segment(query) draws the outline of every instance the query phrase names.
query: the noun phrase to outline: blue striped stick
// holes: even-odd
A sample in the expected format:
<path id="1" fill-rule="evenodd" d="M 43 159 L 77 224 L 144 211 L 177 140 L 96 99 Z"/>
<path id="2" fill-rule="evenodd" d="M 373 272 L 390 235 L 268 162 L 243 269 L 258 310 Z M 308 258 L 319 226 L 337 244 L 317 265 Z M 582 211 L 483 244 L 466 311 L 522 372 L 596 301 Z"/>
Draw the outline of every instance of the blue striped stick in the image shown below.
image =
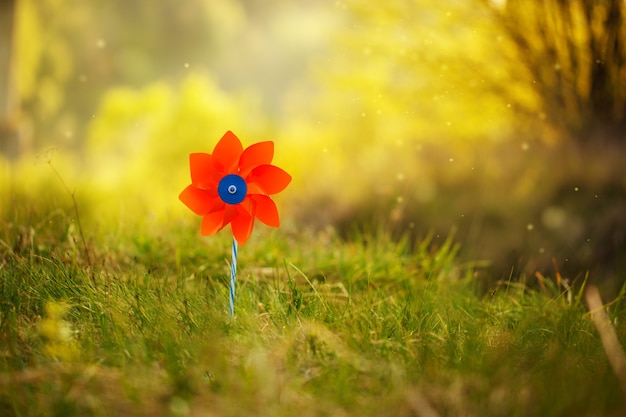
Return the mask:
<path id="1" fill-rule="evenodd" d="M 237 259 L 237 241 L 233 236 L 232 251 L 231 271 L 230 288 L 230 293 L 229 308 L 231 317 L 234 317 L 234 309 L 235 293 L 236 281 Z"/>

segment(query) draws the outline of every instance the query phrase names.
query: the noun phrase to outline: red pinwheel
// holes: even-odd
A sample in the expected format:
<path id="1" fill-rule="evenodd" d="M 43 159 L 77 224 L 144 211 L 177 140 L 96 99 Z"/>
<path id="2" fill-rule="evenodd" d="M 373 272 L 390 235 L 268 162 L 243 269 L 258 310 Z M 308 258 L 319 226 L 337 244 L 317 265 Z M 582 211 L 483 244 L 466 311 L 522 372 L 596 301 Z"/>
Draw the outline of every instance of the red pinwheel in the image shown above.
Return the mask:
<path id="1" fill-rule="evenodd" d="M 216 145 L 212 154 L 202 153 L 190 153 L 191 185 L 187 186 L 179 196 L 180 200 L 195 213 L 202 216 L 201 234 L 206 236 L 215 234 L 230 223 L 234 237 L 240 245 L 244 245 L 250 237 L 256 217 L 267 226 L 278 227 L 280 223 L 277 207 L 270 196 L 284 190 L 291 181 L 291 176 L 283 170 L 271 164 L 274 153 L 274 143 L 270 141 L 255 143 L 244 150 L 240 141 L 234 133 L 227 131 Z"/>

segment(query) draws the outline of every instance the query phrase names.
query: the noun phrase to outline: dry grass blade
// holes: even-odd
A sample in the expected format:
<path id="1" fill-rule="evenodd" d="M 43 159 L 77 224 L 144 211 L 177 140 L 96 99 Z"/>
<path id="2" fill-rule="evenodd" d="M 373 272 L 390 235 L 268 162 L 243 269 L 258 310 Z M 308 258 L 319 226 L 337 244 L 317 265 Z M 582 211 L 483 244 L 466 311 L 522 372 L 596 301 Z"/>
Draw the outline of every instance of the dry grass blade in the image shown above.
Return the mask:
<path id="1" fill-rule="evenodd" d="M 595 286 L 590 286 L 586 294 L 586 300 L 590 311 L 591 317 L 599 333 L 605 352 L 614 371 L 619 381 L 622 390 L 626 396 L 626 356 L 616 334 L 615 330 L 610 321 L 605 310 L 601 297 L 598 290 Z"/>
<path id="2" fill-rule="evenodd" d="M 416 416 L 425 417 L 439 417 L 439 415 L 428 399 L 421 391 L 416 389 L 410 392 L 407 396 L 407 401 L 409 406 L 411 410 Z"/>

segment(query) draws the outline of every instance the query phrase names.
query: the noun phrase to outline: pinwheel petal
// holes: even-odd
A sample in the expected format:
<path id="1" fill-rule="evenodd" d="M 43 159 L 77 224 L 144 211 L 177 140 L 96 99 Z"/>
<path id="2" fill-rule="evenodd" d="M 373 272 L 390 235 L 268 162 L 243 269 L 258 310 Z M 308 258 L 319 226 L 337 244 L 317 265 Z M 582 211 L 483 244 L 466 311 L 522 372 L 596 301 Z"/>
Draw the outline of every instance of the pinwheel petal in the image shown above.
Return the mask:
<path id="1" fill-rule="evenodd" d="M 246 243 L 250 236 L 252 232 L 254 224 L 254 217 L 250 215 L 247 211 L 240 207 L 238 207 L 238 212 L 237 216 L 233 218 L 231 222 L 231 226 L 234 238 L 235 238 L 240 246 L 242 246 Z"/>
<path id="2" fill-rule="evenodd" d="M 203 216 L 201 226 L 201 234 L 205 236 L 209 236 L 214 234 L 223 228 L 225 224 L 224 221 L 224 210 L 220 210 L 215 212 L 209 213 Z"/>
<path id="3" fill-rule="evenodd" d="M 205 190 L 199 189 L 193 185 L 189 185 L 180 193 L 179 198 L 183 203 L 197 215 L 204 215 L 217 209 L 225 204 L 219 199 L 216 193 L 213 193 Z"/>
<path id="4" fill-rule="evenodd" d="M 211 155 L 206 153 L 192 153 L 189 158 L 192 184 L 201 189 L 206 189 L 217 188 L 217 182 L 219 181 L 220 175 L 216 170 L 213 163 L 213 159 Z"/>
<path id="5" fill-rule="evenodd" d="M 273 158 L 274 152 L 274 143 L 270 141 L 256 143 L 250 146 L 243 151 L 239 160 L 239 175 L 243 177 L 247 176 L 254 167 L 261 165 L 270 164 Z"/>
<path id="6" fill-rule="evenodd" d="M 213 161 L 217 168 L 222 169 L 226 174 L 235 173 L 239 159 L 243 151 L 243 147 L 240 141 L 234 133 L 230 131 L 227 131 L 216 145 L 212 155 Z"/>
<path id="7" fill-rule="evenodd" d="M 270 195 L 275 194 L 285 189 L 291 181 L 292 177 L 285 171 L 280 168 L 273 165 L 261 165 L 256 167 L 255 167 L 245 179 L 248 184 L 249 184 L 248 193 L 252 194 L 254 190 L 258 189 L 262 191 L 262 194 Z M 251 187 L 252 185 L 256 185 L 256 187 Z"/>
<path id="8" fill-rule="evenodd" d="M 276 205 L 273 200 L 269 197 L 264 195 L 251 195 L 250 198 L 254 203 L 255 209 L 255 215 L 260 221 L 269 226 L 274 227 L 279 227 L 280 224 L 278 211 Z"/>
<path id="9" fill-rule="evenodd" d="M 252 195 L 247 195 L 244 199 L 239 205 L 239 206 L 245 210 L 252 216 L 254 216 L 254 212 L 256 204 L 256 203 L 252 201 L 251 196 Z"/>
<path id="10" fill-rule="evenodd" d="M 239 205 L 234 205 L 226 204 L 224 216 L 224 223 L 225 225 L 231 223 L 232 220 L 239 215 L 238 206 Z"/>

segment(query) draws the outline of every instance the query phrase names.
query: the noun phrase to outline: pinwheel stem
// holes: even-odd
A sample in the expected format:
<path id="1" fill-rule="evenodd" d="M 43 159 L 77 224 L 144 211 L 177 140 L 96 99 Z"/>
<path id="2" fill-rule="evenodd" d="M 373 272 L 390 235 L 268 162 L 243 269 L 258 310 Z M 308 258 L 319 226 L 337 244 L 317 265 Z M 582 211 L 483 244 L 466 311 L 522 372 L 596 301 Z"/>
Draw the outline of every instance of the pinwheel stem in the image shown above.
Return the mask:
<path id="1" fill-rule="evenodd" d="M 232 251 L 231 271 L 230 286 L 229 309 L 231 317 L 234 317 L 234 307 L 235 295 L 236 281 L 237 259 L 237 250 L 238 248 L 237 241 L 233 236 Z"/>

